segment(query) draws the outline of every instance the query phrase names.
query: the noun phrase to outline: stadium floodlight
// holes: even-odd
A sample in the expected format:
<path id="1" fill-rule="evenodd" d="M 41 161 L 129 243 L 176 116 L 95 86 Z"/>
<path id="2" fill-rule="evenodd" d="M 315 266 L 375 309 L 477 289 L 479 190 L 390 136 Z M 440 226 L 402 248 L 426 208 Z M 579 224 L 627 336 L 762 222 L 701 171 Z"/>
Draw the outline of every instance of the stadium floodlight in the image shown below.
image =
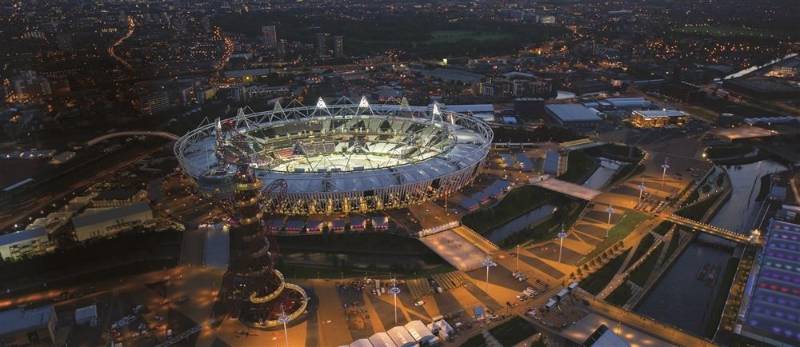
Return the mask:
<path id="1" fill-rule="evenodd" d="M 317 110 L 321 110 L 323 109 L 327 110 L 327 106 L 323 98 L 321 97 L 319 97 L 317 102 L 316 105 Z"/>
<path id="2" fill-rule="evenodd" d="M 359 108 L 369 108 L 370 106 L 368 101 L 366 97 L 367 96 L 362 96 L 360 101 L 359 104 Z"/>

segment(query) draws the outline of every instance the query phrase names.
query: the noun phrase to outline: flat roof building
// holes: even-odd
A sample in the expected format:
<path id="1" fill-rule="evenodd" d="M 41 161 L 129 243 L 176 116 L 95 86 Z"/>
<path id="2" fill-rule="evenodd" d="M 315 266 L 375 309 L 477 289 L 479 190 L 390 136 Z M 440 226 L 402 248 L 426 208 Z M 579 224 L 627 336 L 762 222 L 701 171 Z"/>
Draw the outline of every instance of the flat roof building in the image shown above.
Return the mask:
<path id="1" fill-rule="evenodd" d="M 50 346 L 55 344 L 55 334 L 57 318 L 53 305 L 43 306 L 43 307 L 23 309 L 21 308 L 3 311 L 0 311 L 0 346 Z"/>
<path id="2" fill-rule="evenodd" d="M 584 105 L 578 104 L 549 104 L 545 106 L 545 111 L 552 121 L 562 126 L 582 130 L 587 130 L 592 129 L 598 125 L 602 120 L 597 110 L 585 107 Z"/>
<path id="3" fill-rule="evenodd" d="M 759 261 L 756 267 L 755 276 L 749 279 L 745 291 L 750 300 L 746 302 L 745 316 L 740 334 L 772 345 L 787 346 L 795 346 L 800 345 L 800 269 L 800 225 L 776 220 L 772 220 L 769 225 L 767 235 L 767 240 Z"/>
<path id="4" fill-rule="evenodd" d="M 48 237 L 47 229 L 43 227 L 38 227 L 32 229 L 0 235 L 0 259 L 5 260 L 15 260 L 27 256 L 44 253 L 51 244 Z"/>
<path id="5" fill-rule="evenodd" d="M 72 221 L 75 231 L 76 240 L 81 242 L 92 238 L 112 236 L 117 233 L 135 226 L 151 221 L 154 217 L 148 204 L 143 202 L 139 202 L 134 204 L 113 208 L 104 209 L 97 211 L 87 212 L 81 215 L 74 217 Z"/>
<path id="6" fill-rule="evenodd" d="M 683 111 L 677 110 L 636 110 L 631 113 L 631 122 L 635 127 L 644 128 L 657 128 L 669 126 L 683 126 L 688 119 L 689 115 Z"/>

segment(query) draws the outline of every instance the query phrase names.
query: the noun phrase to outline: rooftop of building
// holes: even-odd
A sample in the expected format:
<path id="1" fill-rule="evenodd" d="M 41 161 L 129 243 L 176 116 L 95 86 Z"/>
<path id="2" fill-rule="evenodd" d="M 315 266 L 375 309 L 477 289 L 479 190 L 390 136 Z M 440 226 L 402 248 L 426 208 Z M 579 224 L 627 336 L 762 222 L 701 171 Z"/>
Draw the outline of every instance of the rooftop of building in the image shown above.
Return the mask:
<path id="1" fill-rule="evenodd" d="M 47 229 L 42 226 L 36 228 L 0 235 L 0 246 L 12 244 L 17 243 L 21 241 L 39 238 L 42 237 L 47 237 Z"/>
<path id="2" fill-rule="evenodd" d="M 46 326 L 55 313 L 52 306 L 43 306 L 36 308 L 22 308 L 0 311 L 0 336 L 22 332 L 41 328 Z"/>
<path id="3" fill-rule="evenodd" d="M 763 251 L 759 270 L 744 323 L 752 330 L 756 330 L 761 335 L 795 344 L 800 343 L 800 290 L 800 225 L 781 221 L 773 220 L 768 227 L 766 244 Z"/>
<path id="4" fill-rule="evenodd" d="M 75 228 L 92 225 L 110 220 L 118 219 L 130 215 L 146 212 L 151 210 L 148 204 L 144 202 L 139 202 L 120 207 L 99 210 L 95 212 L 82 214 L 73 218 L 73 224 Z"/>
<path id="5" fill-rule="evenodd" d="M 601 120 L 597 111 L 580 104 L 549 104 L 544 107 L 552 114 L 563 121 L 571 122 L 580 121 L 597 121 Z"/>

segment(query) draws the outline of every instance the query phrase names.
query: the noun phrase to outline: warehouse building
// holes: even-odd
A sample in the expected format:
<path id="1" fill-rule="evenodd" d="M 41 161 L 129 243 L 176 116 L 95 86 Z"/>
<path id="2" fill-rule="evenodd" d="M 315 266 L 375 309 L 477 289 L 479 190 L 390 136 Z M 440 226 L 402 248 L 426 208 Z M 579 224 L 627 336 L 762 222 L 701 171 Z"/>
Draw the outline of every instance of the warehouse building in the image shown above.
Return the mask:
<path id="1" fill-rule="evenodd" d="M 139 202 L 130 205 L 93 211 L 88 211 L 81 215 L 74 217 L 72 221 L 75 231 L 76 240 L 80 242 L 94 238 L 107 237 L 112 236 L 122 231 L 144 224 L 153 220 L 153 214 L 148 204 L 143 202 Z"/>
<path id="2" fill-rule="evenodd" d="M 545 111 L 551 121 L 565 127 L 583 131 L 591 130 L 597 127 L 602 120 L 598 111 L 580 104 L 550 104 L 545 106 Z"/>

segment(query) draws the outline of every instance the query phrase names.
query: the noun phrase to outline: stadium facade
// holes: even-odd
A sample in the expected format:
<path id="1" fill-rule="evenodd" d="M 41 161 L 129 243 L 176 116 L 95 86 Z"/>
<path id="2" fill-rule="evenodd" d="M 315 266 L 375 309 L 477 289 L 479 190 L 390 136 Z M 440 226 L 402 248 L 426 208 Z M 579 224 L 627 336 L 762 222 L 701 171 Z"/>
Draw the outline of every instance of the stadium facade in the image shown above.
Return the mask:
<path id="1" fill-rule="evenodd" d="M 250 166 L 264 188 L 263 208 L 275 213 L 295 215 L 361 212 L 404 207 L 453 193 L 471 182 L 477 174 L 490 149 L 493 134 L 486 122 L 472 116 L 448 111 L 442 105 L 410 106 L 405 101 L 397 105 L 371 105 L 364 97 L 358 103 L 343 98 L 328 106 L 321 98 L 314 107 L 295 103 L 284 108 L 278 103 L 273 110 L 264 112 L 239 111 L 236 117 L 217 121 L 192 130 L 175 143 L 175 153 L 184 171 L 196 180 L 202 192 L 220 197 L 231 197 L 236 187 L 234 177 L 238 167 L 245 163 Z"/>

